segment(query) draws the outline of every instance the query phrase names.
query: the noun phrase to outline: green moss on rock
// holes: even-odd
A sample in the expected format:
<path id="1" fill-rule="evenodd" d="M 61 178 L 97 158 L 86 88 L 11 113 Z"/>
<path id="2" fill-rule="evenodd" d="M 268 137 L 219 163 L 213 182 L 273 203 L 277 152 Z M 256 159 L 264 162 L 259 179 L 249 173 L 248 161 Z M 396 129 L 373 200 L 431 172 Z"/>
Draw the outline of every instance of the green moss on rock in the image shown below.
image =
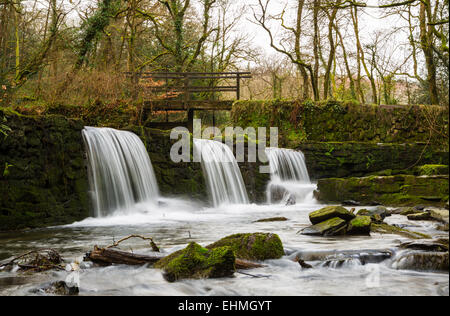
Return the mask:
<path id="1" fill-rule="evenodd" d="M 357 216 L 357 217 L 350 221 L 349 225 L 348 226 L 347 233 L 353 235 L 370 235 L 370 233 L 372 221 L 370 216 Z"/>
<path id="2" fill-rule="evenodd" d="M 206 249 L 195 243 L 190 243 L 186 248 L 158 261 L 154 266 L 156 268 L 164 269 L 164 278 L 170 282 L 173 282 L 184 279 L 192 279 L 215 278 L 228 277 L 233 275 L 235 271 L 235 257 L 234 253 L 230 247 L 220 247 L 210 250 Z"/>
<path id="3" fill-rule="evenodd" d="M 312 226 L 306 228 L 301 231 L 301 234 L 305 235 L 314 236 L 334 236 L 345 235 L 347 231 L 347 222 L 339 217 L 335 217 L 322 222 Z"/>
<path id="4" fill-rule="evenodd" d="M 447 165 L 424 165 L 419 167 L 418 167 L 416 172 L 419 176 L 423 176 L 442 175 L 449 175 L 449 166 Z"/>
<path id="5" fill-rule="evenodd" d="M 237 258 L 247 260 L 259 260 L 278 259 L 284 256 L 284 252 L 283 245 L 278 235 L 269 233 L 249 233 L 247 234 L 237 234 L 226 237 L 206 247 L 206 248 L 211 249 L 228 246 L 233 250 Z"/>
<path id="6" fill-rule="evenodd" d="M 337 217 L 347 221 L 352 219 L 355 218 L 355 215 L 348 211 L 348 210 L 341 206 L 328 206 L 326 207 L 316 211 L 309 214 L 309 218 L 312 224 L 318 224 L 329 219 Z"/>
<path id="7" fill-rule="evenodd" d="M 431 239 L 431 236 L 417 232 L 410 231 L 399 227 L 383 223 L 382 224 L 378 224 L 372 223 L 371 228 L 371 232 L 383 234 L 393 234 L 400 235 L 400 236 L 412 239 Z"/>
<path id="8" fill-rule="evenodd" d="M 376 202 L 389 206 L 412 206 L 422 204 L 437 206 L 444 206 L 448 196 L 449 186 L 449 180 L 448 176 L 422 176 L 418 177 L 410 175 L 398 175 L 387 177 L 379 177 L 375 176 L 360 178 L 342 178 L 322 179 L 318 181 L 318 192 L 316 196 L 319 200 L 327 203 L 351 200 L 356 201 L 362 204 L 369 204 Z"/>

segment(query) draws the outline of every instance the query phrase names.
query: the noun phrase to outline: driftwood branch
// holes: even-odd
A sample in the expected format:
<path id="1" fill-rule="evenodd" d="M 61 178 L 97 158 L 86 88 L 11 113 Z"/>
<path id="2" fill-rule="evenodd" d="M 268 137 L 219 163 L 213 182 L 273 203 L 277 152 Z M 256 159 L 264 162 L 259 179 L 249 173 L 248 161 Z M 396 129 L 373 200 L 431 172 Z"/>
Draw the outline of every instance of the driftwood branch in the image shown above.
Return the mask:
<path id="1" fill-rule="evenodd" d="M 106 249 L 115 248 L 119 246 L 119 244 L 127 240 L 134 238 L 142 239 L 143 240 L 150 241 L 150 245 L 153 251 L 156 252 L 160 252 L 160 250 L 159 248 L 155 243 L 152 237 L 146 237 L 138 235 L 130 235 L 130 236 L 123 238 L 109 246 L 104 249 Z"/>
<path id="2" fill-rule="evenodd" d="M 19 267 L 21 271 L 33 271 L 37 272 L 46 271 L 54 269 L 61 270 L 65 269 L 60 265 L 63 263 L 63 259 L 57 251 L 53 249 L 39 249 L 37 250 L 30 251 L 19 256 L 14 258 L 8 262 L 0 265 L 0 268 L 10 267 L 15 265 L 15 264 Z"/>
<path id="3" fill-rule="evenodd" d="M 107 248 L 100 248 L 95 246 L 93 251 L 87 253 L 85 259 L 101 265 L 123 264 L 128 265 L 138 265 L 153 264 L 160 260 L 163 257 L 159 255 L 152 256 L 136 254 L 122 251 L 114 250 Z"/>

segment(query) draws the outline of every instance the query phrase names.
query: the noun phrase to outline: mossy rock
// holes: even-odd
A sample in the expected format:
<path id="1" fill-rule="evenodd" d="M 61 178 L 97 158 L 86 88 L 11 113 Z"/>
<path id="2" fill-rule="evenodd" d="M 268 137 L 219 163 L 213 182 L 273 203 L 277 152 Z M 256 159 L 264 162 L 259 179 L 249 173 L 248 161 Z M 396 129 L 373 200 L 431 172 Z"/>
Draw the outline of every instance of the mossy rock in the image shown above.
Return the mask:
<path id="1" fill-rule="evenodd" d="M 284 252 L 283 245 L 278 235 L 269 233 L 251 233 L 246 234 L 237 234 L 226 237 L 206 247 L 208 249 L 214 249 L 218 247 L 230 247 L 234 252 L 237 258 L 247 260 L 260 260 L 260 261 L 272 259 L 278 259 L 284 256 Z"/>
<path id="2" fill-rule="evenodd" d="M 355 218 L 355 215 L 348 211 L 348 210 L 341 206 L 330 206 L 326 207 L 316 211 L 309 214 L 309 218 L 310 220 L 313 225 L 318 224 L 327 220 L 333 218 L 337 217 L 347 221 L 351 220 Z"/>
<path id="3" fill-rule="evenodd" d="M 372 220 L 370 216 L 357 216 L 357 217 L 350 221 L 349 225 L 348 223 L 347 233 L 353 235 L 370 235 Z"/>
<path id="4" fill-rule="evenodd" d="M 411 214 L 407 216 L 408 220 L 417 221 L 426 221 L 431 220 L 433 219 L 429 213 L 427 212 L 421 212 L 423 213 Z"/>
<path id="5" fill-rule="evenodd" d="M 347 231 L 347 222 L 339 217 L 334 217 L 336 218 L 329 219 L 325 221 L 312 226 L 306 228 L 301 231 L 301 234 L 305 235 L 314 236 L 332 236 L 345 235 Z"/>
<path id="6" fill-rule="evenodd" d="M 366 209 L 362 209 L 358 211 L 357 215 L 362 216 L 369 216 L 373 222 L 378 223 L 382 223 L 387 216 L 390 215 L 385 207 L 379 206 L 374 209 L 370 210 Z"/>
<path id="7" fill-rule="evenodd" d="M 420 271 L 442 271 L 449 272 L 449 252 L 420 252 L 414 251 L 401 254 L 395 261 L 393 267 L 397 269 L 406 269 Z"/>
<path id="8" fill-rule="evenodd" d="M 167 281 L 172 282 L 184 279 L 193 279 L 216 278 L 229 277 L 233 275 L 235 271 L 235 257 L 234 253 L 230 247 L 219 247 L 209 250 L 193 242 L 189 244 L 186 248 L 160 260 L 153 267 L 165 270 L 164 271 L 164 277 Z"/>
<path id="9" fill-rule="evenodd" d="M 383 223 L 381 224 L 372 223 L 371 228 L 371 232 L 375 233 L 386 234 L 393 234 L 412 239 L 431 239 L 431 236 L 417 232 L 410 231 L 399 227 Z"/>

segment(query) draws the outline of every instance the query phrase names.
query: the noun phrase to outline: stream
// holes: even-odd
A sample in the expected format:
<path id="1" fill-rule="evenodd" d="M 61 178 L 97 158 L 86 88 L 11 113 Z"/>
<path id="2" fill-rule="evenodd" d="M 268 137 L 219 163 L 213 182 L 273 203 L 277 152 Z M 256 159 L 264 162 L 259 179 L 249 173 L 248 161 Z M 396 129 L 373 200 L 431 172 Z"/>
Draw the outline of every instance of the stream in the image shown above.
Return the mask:
<path id="1" fill-rule="evenodd" d="M 103 218 L 91 218 L 69 225 L 19 232 L 0 233 L 0 261 L 6 260 L 33 249 L 44 248 L 53 248 L 59 251 L 68 264 L 81 257 L 96 245 L 107 246 L 125 236 L 136 234 L 153 237 L 158 246 L 167 254 L 183 248 L 190 242 L 194 241 L 205 246 L 233 233 L 266 232 L 278 234 L 284 245 L 286 256 L 279 260 L 271 260 L 264 262 L 265 267 L 236 273 L 232 278 L 200 280 L 190 280 L 173 283 L 165 281 L 160 270 L 145 267 L 114 266 L 106 267 L 93 267 L 88 263 L 82 263 L 79 275 L 80 283 L 80 295 L 147 295 L 158 296 L 173 295 L 266 296 L 339 295 L 449 295 L 449 274 L 443 273 L 393 269 L 393 259 L 383 260 L 386 253 L 399 253 L 398 244 L 406 239 L 396 235 L 383 235 L 374 233 L 370 236 L 312 237 L 302 235 L 297 232 L 310 225 L 308 214 L 322 207 L 314 202 L 290 206 L 278 205 L 232 205 L 210 208 L 182 199 L 159 198 L 160 206 L 156 207 L 152 204 L 137 204 L 133 213 L 116 214 Z M 32 290 L 54 281 L 65 280 L 69 273 L 64 271 L 54 271 L 32 274 L 23 274 L 14 272 L 0 272 L 0 295 L 45 295 Z M 438 236 L 443 234 L 435 229 L 435 224 L 431 222 L 409 222 L 404 216 L 394 215 L 386 219 L 387 223 L 415 226 L 408 229 Z M 152 251 L 142 240 L 132 240 L 120 245 L 122 250 L 145 254 Z M 257 219 L 285 216 L 289 221 L 254 223 Z M 299 253 L 313 269 L 303 269 L 293 260 Z"/>

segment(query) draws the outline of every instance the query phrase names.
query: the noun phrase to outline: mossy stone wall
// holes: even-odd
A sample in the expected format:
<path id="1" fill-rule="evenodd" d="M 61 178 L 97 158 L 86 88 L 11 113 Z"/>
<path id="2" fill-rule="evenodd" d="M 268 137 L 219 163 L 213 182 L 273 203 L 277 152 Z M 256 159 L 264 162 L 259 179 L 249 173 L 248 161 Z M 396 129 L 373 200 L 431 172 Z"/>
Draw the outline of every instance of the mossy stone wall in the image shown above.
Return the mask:
<path id="1" fill-rule="evenodd" d="M 69 119 L 59 116 L 34 117 L 18 115 L 10 111 L 0 109 L 0 119 L 7 118 L 6 124 L 13 130 L 5 137 L 0 134 L 0 230 L 18 229 L 70 223 L 85 218 L 89 215 L 88 183 L 84 157 L 83 143 L 81 134 L 84 124 L 79 120 Z"/>
<path id="2" fill-rule="evenodd" d="M 440 206 L 444 206 L 448 200 L 449 190 L 449 175 L 427 176 L 398 175 L 394 176 L 375 176 L 360 178 L 340 178 L 322 179 L 318 181 L 318 191 L 315 196 L 321 201 L 326 202 L 341 202 L 351 200 L 356 201 L 364 205 L 370 205 L 374 203 L 380 203 L 387 206 L 413 206 L 421 204 Z"/>
<path id="3" fill-rule="evenodd" d="M 354 142 L 330 142 L 326 143 L 314 142 L 307 142 L 299 145 L 296 149 L 300 150 L 304 153 L 307 167 L 312 179 L 350 177 L 358 177 L 383 171 L 388 175 L 398 173 L 413 172 L 415 166 L 430 164 L 448 165 L 449 159 L 448 151 L 442 150 L 428 146 L 424 143 L 391 144 L 387 143 L 383 144 Z"/>
<path id="4" fill-rule="evenodd" d="M 5 109 L 0 109 L 0 119 L 7 118 L 6 124 L 13 130 L 5 137 L 0 133 L 0 231 L 68 224 L 91 216 L 88 179 L 85 161 L 85 150 L 81 132 L 85 125 L 93 125 L 78 119 L 70 119 L 59 115 L 27 116 Z M 125 129 L 133 132 L 139 136 L 146 147 L 153 165 L 160 191 L 163 196 L 174 196 L 208 202 L 208 195 L 202 169 L 200 163 L 174 163 L 170 158 L 170 149 L 177 140 L 170 140 L 170 132 L 134 126 L 130 126 Z M 242 163 L 240 165 L 251 202 L 263 201 L 266 184 L 270 175 L 259 173 L 259 163 Z"/>
<path id="5" fill-rule="evenodd" d="M 232 111 L 232 118 L 234 126 L 249 127 L 279 127 L 280 137 L 280 144 L 285 147 L 294 148 L 305 141 L 316 142 L 344 142 L 348 141 L 382 143 L 397 143 L 430 142 L 431 145 L 448 150 L 448 134 L 449 114 L 448 107 L 430 106 L 390 106 L 364 105 L 348 102 L 338 102 L 332 101 L 317 103 L 308 102 L 302 103 L 293 101 L 266 100 L 268 101 L 238 101 L 234 103 Z"/>

